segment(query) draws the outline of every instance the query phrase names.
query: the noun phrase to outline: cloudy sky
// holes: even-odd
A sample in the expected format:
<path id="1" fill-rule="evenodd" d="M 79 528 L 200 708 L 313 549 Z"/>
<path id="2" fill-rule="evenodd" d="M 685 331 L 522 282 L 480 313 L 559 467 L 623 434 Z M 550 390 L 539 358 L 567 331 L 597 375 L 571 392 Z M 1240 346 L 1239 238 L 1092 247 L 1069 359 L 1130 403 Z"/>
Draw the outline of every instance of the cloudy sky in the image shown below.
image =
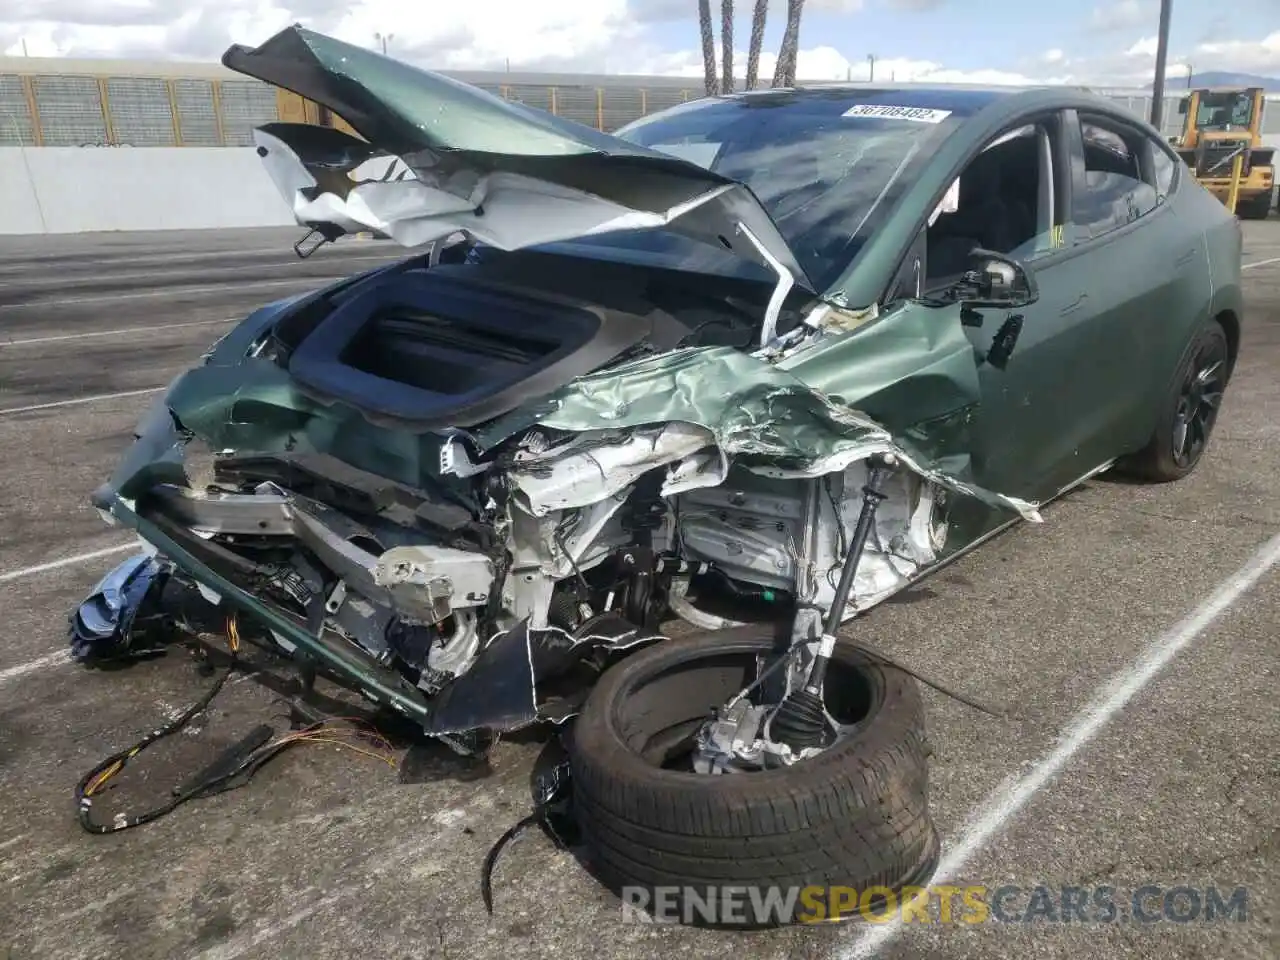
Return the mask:
<path id="1" fill-rule="evenodd" d="M 0 0 L 0 52 L 44 56 L 215 59 L 230 42 L 256 43 L 293 21 L 353 42 L 373 45 L 375 33 L 391 34 L 390 49 L 399 56 L 436 69 L 510 69 L 699 75 L 702 69 L 694 0 L 327 0 Z M 798 75 L 808 79 L 867 79 L 869 55 L 875 55 L 877 79 L 989 82 L 1061 81 L 1074 83 L 1143 85 L 1151 81 L 1159 0 L 980 0 L 807 0 Z M 1280 0 L 1174 0 L 1170 78 L 1175 85 L 1190 62 L 1196 70 L 1224 69 L 1280 76 Z M 784 19 L 784 2 L 773 0 L 765 51 L 777 50 Z M 736 50 L 745 50 L 753 0 L 737 0 Z M 766 52 L 761 73 L 771 73 L 773 56 Z M 739 73 L 745 66 L 745 54 L 738 54 Z"/>

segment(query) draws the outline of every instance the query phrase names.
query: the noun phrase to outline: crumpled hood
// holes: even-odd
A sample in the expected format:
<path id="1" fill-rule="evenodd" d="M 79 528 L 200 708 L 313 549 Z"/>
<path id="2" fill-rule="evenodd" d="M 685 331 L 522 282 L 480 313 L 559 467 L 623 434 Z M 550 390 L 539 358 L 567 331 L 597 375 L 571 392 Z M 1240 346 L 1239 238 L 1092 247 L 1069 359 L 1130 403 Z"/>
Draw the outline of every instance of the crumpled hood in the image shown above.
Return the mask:
<path id="1" fill-rule="evenodd" d="M 288 123 L 267 124 L 254 135 L 267 169 L 301 224 L 351 231 L 376 230 L 407 246 L 421 246 L 462 230 L 484 243 L 509 250 L 611 231 L 666 228 L 764 265 L 791 284 L 816 291 L 766 210 L 746 185 L 682 160 L 497 97 L 479 89 L 294 25 L 254 48 L 234 44 L 221 59 L 227 68 L 294 92 L 335 112 L 363 137 L 363 141 L 335 129 Z"/>

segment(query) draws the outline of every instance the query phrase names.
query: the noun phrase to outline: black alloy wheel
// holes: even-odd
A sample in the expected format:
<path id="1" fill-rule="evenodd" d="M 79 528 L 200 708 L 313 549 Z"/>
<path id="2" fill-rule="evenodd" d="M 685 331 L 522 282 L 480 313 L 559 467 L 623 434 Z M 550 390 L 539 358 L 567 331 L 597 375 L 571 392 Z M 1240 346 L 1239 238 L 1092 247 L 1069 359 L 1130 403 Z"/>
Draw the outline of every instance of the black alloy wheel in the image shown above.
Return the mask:
<path id="1" fill-rule="evenodd" d="M 1181 479 L 1193 471 L 1202 458 L 1210 440 L 1230 377 L 1232 364 L 1226 333 L 1219 322 L 1210 321 L 1199 330 L 1186 347 L 1157 415 L 1154 433 L 1144 449 L 1123 462 L 1123 469 L 1148 481 L 1165 482 Z"/>
<path id="2" fill-rule="evenodd" d="M 1173 461 L 1181 468 L 1191 468 L 1200 457 L 1208 441 L 1225 391 L 1227 363 L 1226 343 L 1222 340 L 1215 338 L 1202 341 L 1186 373 L 1176 409 L 1171 439 Z"/>

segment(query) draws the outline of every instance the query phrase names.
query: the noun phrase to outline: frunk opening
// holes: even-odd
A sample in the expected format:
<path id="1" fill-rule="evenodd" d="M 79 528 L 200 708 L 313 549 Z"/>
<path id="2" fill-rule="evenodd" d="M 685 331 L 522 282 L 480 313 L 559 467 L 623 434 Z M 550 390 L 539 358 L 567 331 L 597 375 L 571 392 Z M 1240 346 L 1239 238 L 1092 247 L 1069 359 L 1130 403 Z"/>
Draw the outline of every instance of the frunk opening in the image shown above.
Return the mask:
<path id="1" fill-rule="evenodd" d="M 376 312 L 348 344 L 339 358 L 345 366 L 385 379 L 447 395 L 465 394 L 485 384 L 507 381 L 532 364 L 540 364 L 565 345 L 562 337 L 542 335 L 536 330 L 502 330 L 461 324 L 457 320 L 408 306 L 392 306 Z"/>
<path id="2" fill-rule="evenodd" d="M 462 269 L 443 264 L 429 271 L 412 270 L 376 281 L 339 305 L 295 348 L 288 361 L 289 374 L 305 390 L 327 401 L 339 400 L 370 416 L 419 430 L 471 425 L 509 411 L 530 396 L 540 396 L 593 368 L 644 336 L 643 318 L 635 318 L 639 328 L 618 320 L 602 335 L 602 317 L 588 305 L 548 300 L 523 290 L 490 288 L 461 278 Z"/>

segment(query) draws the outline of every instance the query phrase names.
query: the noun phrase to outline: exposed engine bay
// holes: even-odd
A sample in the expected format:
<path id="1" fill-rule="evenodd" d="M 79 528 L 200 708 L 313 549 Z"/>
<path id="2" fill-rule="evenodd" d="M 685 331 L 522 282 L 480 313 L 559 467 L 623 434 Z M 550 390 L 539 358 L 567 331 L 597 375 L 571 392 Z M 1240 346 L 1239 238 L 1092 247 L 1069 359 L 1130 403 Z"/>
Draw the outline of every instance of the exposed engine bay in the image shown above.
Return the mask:
<path id="1" fill-rule="evenodd" d="M 373 700 L 386 701 L 441 738 L 573 717 L 597 676 L 618 654 L 657 639 L 671 613 L 704 630 L 739 625 L 742 617 L 790 624 L 796 656 L 787 690 L 798 689 L 828 631 L 817 611 L 845 620 L 906 586 L 945 552 L 951 498 L 964 494 L 1035 519 L 1035 506 L 980 489 L 942 471 L 867 416 L 802 384 L 779 364 L 824 340 L 823 326 L 779 310 L 776 340 L 750 354 L 770 288 L 744 277 L 698 278 L 632 263 L 584 271 L 576 254 L 484 252 L 466 244 L 444 259 L 428 255 L 250 319 L 172 385 L 138 429 L 135 447 L 94 501 L 111 519 L 126 522 L 217 605 L 235 588 L 284 652 L 330 664 Z M 971 350 L 958 332 L 944 346 L 971 372 Z M 875 509 L 868 513 L 866 488 L 875 472 Z M 586 670 L 588 683 L 561 683 Z"/>
<path id="2" fill-rule="evenodd" d="M 469 671 L 495 637 L 526 623 L 530 638 L 555 634 L 565 649 L 596 642 L 608 649 L 636 640 L 654 640 L 669 611 L 701 627 L 736 622 L 700 606 L 697 597 L 776 619 L 791 615 L 797 603 L 830 607 L 858 512 L 867 468 L 856 462 L 839 474 L 812 480 L 778 480 L 735 468 L 721 485 L 662 495 L 673 473 L 661 459 L 697 451 L 697 433 L 666 428 L 618 438 L 580 436 L 553 445 L 544 431 L 532 430 L 517 441 L 510 467 L 483 469 L 446 444 L 441 473 L 461 472 L 487 506 L 479 520 L 321 456 L 221 457 L 214 462 L 215 483 L 200 492 L 175 486 L 156 487 L 138 507 L 172 535 L 192 541 L 231 575 L 330 637 L 342 639 L 432 697 Z M 845 616 L 894 592 L 934 558 L 944 539 L 943 491 L 905 470 L 893 475 L 862 558 Z M 295 645 L 277 633 L 285 651 Z"/>

